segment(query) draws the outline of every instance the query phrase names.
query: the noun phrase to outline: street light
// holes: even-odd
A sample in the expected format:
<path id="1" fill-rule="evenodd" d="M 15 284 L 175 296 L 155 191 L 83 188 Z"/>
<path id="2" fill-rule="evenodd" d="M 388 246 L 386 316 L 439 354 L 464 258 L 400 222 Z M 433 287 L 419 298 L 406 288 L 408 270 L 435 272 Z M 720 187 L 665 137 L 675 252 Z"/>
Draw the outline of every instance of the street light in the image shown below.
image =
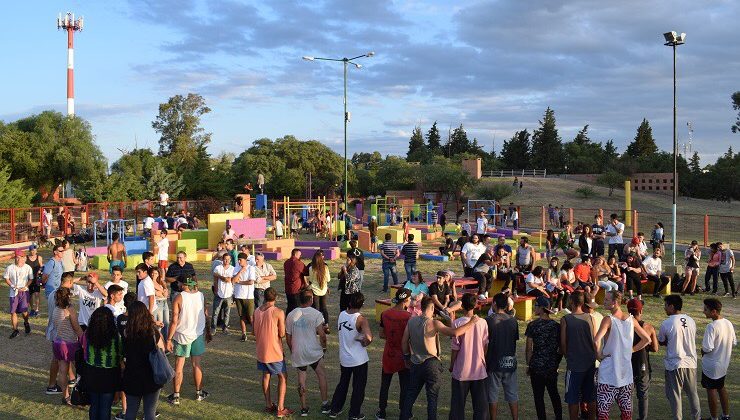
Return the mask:
<path id="1" fill-rule="evenodd" d="M 347 110 L 347 72 L 348 64 L 352 64 L 355 68 L 360 69 L 361 65 L 352 61 L 362 58 L 369 58 L 375 56 L 374 52 L 370 51 L 370 52 L 350 58 L 345 57 L 340 59 L 309 56 L 303 56 L 302 59 L 308 61 L 317 61 L 315 60 L 327 61 L 342 62 L 344 69 L 344 98 L 343 100 L 344 106 L 344 182 L 343 199 L 345 210 L 348 210 L 347 198 L 348 196 L 348 178 L 347 141 L 347 124 L 350 119 L 350 114 Z"/>
<path id="2" fill-rule="evenodd" d="M 677 182 L 677 145 L 676 120 L 676 47 L 685 43 L 686 33 L 679 34 L 675 31 L 663 33 L 666 43 L 663 45 L 672 47 L 673 51 L 673 194 L 672 217 L 672 243 L 673 265 L 676 266 L 676 239 L 677 217 L 677 191 L 678 187 Z"/>

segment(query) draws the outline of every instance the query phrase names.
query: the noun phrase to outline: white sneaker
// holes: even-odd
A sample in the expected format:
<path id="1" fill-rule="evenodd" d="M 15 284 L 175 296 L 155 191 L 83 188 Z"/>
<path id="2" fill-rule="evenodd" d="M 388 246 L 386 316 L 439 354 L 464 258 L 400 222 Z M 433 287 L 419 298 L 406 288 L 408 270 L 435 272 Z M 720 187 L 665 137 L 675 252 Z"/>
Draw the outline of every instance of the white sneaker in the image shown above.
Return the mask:
<path id="1" fill-rule="evenodd" d="M 484 294 L 480 294 L 479 296 L 478 294 L 478 299 L 481 300 L 486 300 L 486 296 Z"/>
<path id="2" fill-rule="evenodd" d="M 489 295 L 489 292 L 485 292 L 484 294 L 486 299 L 488 299 Z"/>

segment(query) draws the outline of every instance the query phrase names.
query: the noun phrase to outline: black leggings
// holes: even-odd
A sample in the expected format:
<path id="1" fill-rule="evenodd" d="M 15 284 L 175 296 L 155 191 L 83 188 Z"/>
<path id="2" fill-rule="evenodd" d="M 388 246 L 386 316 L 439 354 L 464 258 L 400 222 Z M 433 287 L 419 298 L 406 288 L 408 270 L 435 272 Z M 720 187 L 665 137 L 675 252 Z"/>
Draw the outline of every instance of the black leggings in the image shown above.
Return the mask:
<path id="1" fill-rule="evenodd" d="M 328 293 L 322 296 L 318 296 L 314 295 L 312 307 L 317 310 L 319 310 L 323 314 L 325 323 L 329 325 L 329 318 L 327 306 L 327 301 Z"/>
<path id="2" fill-rule="evenodd" d="M 718 288 L 718 277 L 719 275 L 718 266 L 713 267 L 707 267 L 705 274 L 705 291 L 709 291 L 711 289 L 712 292 L 716 293 Z M 710 277 L 712 280 L 712 286 L 710 289 Z"/>
<path id="3" fill-rule="evenodd" d="M 497 280 L 504 281 L 504 285 L 502 289 L 503 290 L 509 288 L 511 283 L 511 272 L 504 272 L 498 271 L 496 276 Z"/>
<path id="4" fill-rule="evenodd" d="M 483 294 L 487 292 L 490 288 L 492 281 L 492 273 L 473 272 L 473 277 L 478 283 L 478 293 Z"/>
<path id="5" fill-rule="evenodd" d="M 638 296 L 642 295 L 642 288 L 641 277 L 640 273 L 637 273 L 633 271 L 626 271 L 626 291 L 632 291 L 636 292 Z"/>
<path id="6" fill-rule="evenodd" d="M 720 273 L 721 280 L 722 280 L 725 291 L 725 293 L 731 293 L 733 297 L 737 293 L 734 282 L 733 274 L 732 272 L 729 272 L 725 273 Z M 729 284 L 729 291 L 728 288 L 728 282 Z"/>
<path id="7" fill-rule="evenodd" d="M 558 377 L 557 371 L 547 372 L 534 372 L 530 371 L 530 377 L 533 393 L 534 402 L 538 420 L 547 420 L 544 396 L 545 389 L 547 389 L 553 408 L 554 415 L 556 420 L 562 420 L 562 405 L 559 394 L 557 381 Z"/>

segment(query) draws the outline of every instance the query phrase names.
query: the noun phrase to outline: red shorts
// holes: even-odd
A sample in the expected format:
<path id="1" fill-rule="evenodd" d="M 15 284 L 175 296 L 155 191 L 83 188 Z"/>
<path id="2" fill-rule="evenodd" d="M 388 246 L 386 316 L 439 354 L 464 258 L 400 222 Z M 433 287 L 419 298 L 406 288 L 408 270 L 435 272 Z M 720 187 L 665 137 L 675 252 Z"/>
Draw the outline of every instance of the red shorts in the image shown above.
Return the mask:
<path id="1" fill-rule="evenodd" d="M 168 266 L 168 260 L 159 260 L 158 265 L 158 267 L 163 269 L 166 270 L 167 270 Z"/>

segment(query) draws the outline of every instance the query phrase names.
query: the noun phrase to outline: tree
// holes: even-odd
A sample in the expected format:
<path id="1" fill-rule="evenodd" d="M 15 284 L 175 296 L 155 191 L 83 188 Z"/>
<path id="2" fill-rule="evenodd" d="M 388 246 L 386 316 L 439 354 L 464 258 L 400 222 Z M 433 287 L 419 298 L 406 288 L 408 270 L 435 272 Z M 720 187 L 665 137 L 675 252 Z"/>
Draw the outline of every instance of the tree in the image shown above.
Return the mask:
<path id="1" fill-rule="evenodd" d="M 628 145 L 626 152 L 627 155 L 634 158 L 653 155 L 658 152 L 658 148 L 652 136 L 652 130 L 647 120 L 644 119 L 638 128 L 636 135 L 632 143 Z"/>
<path id="2" fill-rule="evenodd" d="M 111 175 L 117 174 L 129 199 L 135 200 L 154 199 L 158 198 L 159 191 L 155 191 L 155 195 L 148 196 L 145 186 L 147 181 L 152 177 L 156 167 L 161 164 L 160 159 L 149 148 L 143 148 L 133 150 L 124 154 L 116 161 L 111 166 Z"/>
<path id="3" fill-rule="evenodd" d="M 4 165 L 0 167 L 0 208 L 9 208 L 18 207 L 22 208 L 31 207 L 31 201 L 35 193 L 33 190 L 27 187 L 22 179 L 10 180 L 10 168 Z"/>
<path id="4" fill-rule="evenodd" d="M 467 136 L 467 134 L 462 124 L 453 130 L 450 137 L 449 148 L 448 146 L 447 156 L 451 157 L 461 153 L 472 152 L 472 145 Z"/>
<path id="5" fill-rule="evenodd" d="M 601 185 L 609 188 L 609 196 L 612 196 L 614 189 L 624 184 L 626 177 L 615 171 L 611 170 L 602 174 L 597 177 L 597 183 Z"/>
<path id="6" fill-rule="evenodd" d="M 501 155 L 502 167 L 509 169 L 525 169 L 528 167 L 530 156 L 530 134 L 526 129 L 515 133 L 512 138 L 504 142 L 502 148 Z"/>
<path id="7" fill-rule="evenodd" d="M 383 158 L 379 151 L 375 151 L 371 153 L 363 152 L 353 154 L 351 159 L 351 163 L 357 168 L 373 169 L 373 168 L 377 169 L 377 167 L 383 160 Z"/>
<path id="8" fill-rule="evenodd" d="M 534 131 L 532 138 L 532 142 L 530 164 L 534 169 L 545 169 L 549 172 L 554 173 L 562 173 L 564 164 L 563 146 L 556 127 L 556 122 L 554 112 L 549 106 L 545 112 L 543 119 L 540 122 L 540 127 Z"/>
<path id="9" fill-rule="evenodd" d="M 423 135 L 420 127 L 416 126 L 413 130 L 409 143 L 409 149 L 407 155 L 407 161 L 414 162 L 422 162 L 427 160 L 427 149 L 425 144 Z"/>
<path id="10" fill-rule="evenodd" d="M 426 135 L 427 144 L 427 148 L 431 154 L 435 154 L 437 155 L 442 154 L 442 149 L 441 138 L 437 126 L 437 122 L 435 121 L 432 126 L 429 130 Z"/>
<path id="11" fill-rule="evenodd" d="M 200 125 L 200 118 L 212 110 L 206 106 L 204 98 L 198 94 L 188 93 L 187 96 L 177 95 L 172 97 L 165 103 L 159 104 L 159 113 L 152 125 L 155 131 L 160 134 L 159 145 L 159 155 L 169 159 L 172 166 L 177 169 L 187 165 L 192 165 L 198 158 L 202 158 L 206 147 L 211 139 L 211 133 L 207 133 Z"/>
<path id="12" fill-rule="evenodd" d="M 566 169 L 568 173 L 600 173 L 604 167 L 604 158 L 605 152 L 600 143 L 592 142 L 588 136 L 588 125 L 585 125 L 571 142 L 565 143 L 563 146 Z"/>
<path id="13" fill-rule="evenodd" d="M 617 150 L 612 139 L 611 139 L 606 142 L 606 143 L 604 147 L 604 156 L 606 161 L 609 162 L 616 160 L 618 156 Z"/>
<path id="14" fill-rule="evenodd" d="M 182 177 L 175 174 L 167 172 L 165 168 L 159 163 L 157 163 L 148 179 L 145 180 L 145 197 L 157 197 L 161 191 L 166 191 L 169 196 L 173 199 L 177 198 L 185 188 L 185 184 Z"/>
<path id="15" fill-rule="evenodd" d="M 731 128 L 732 133 L 740 133 L 740 91 L 736 91 L 738 92 L 733 93 L 731 97 L 732 98 L 733 108 L 734 110 L 738 111 L 737 118 L 735 124 Z"/>
<path id="16" fill-rule="evenodd" d="M 458 202 L 462 194 L 463 190 L 474 185 L 475 181 L 465 172 L 462 169 L 461 165 L 441 156 L 435 156 L 429 164 L 424 166 L 422 171 L 416 171 L 419 183 L 426 192 L 438 192 L 447 198 L 454 197 L 455 202 Z"/>
<path id="17" fill-rule="evenodd" d="M 591 141 L 589 137 L 588 136 L 588 129 L 589 125 L 587 123 L 577 134 L 573 141 L 573 143 L 579 146 L 583 146 L 589 144 Z"/>
<path id="18" fill-rule="evenodd" d="M 129 201 L 128 200 L 137 199 L 128 195 L 127 187 L 132 183 L 139 184 L 143 184 L 142 180 L 138 179 L 134 181 L 128 180 L 120 173 L 113 173 L 109 175 L 103 173 L 99 176 L 81 180 L 75 188 L 75 195 L 83 202 Z"/>
<path id="19" fill-rule="evenodd" d="M 494 200 L 500 202 L 504 199 L 512 194 L 514 189 L 510 182 L 481 182 L 478 186 L 475 191 L 477 199 Z"/>
<path id="20" fill-rule="evenodd" d="M 688 165 L 692 175 L 699 175 L 702 173 L 702 169 L 700 163 L 700 158 L 698 154 L 699 153 L 695 151 L 689 161 Z"/>

